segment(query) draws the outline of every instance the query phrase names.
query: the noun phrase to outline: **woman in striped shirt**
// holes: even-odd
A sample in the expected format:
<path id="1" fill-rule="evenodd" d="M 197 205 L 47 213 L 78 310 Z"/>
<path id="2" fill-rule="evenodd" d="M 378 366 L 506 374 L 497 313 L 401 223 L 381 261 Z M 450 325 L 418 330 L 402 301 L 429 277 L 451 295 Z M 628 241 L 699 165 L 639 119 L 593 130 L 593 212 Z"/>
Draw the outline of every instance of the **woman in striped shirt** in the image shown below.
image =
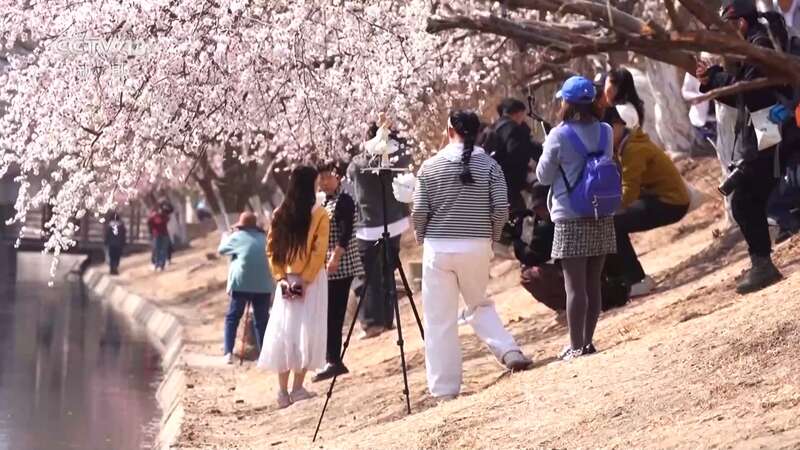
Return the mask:
<path id="1" fill-rule="evenodd" d="M 508 216 L 508 204 L 505 178 L 499 165 L 475 144 L 480 124 L 478 116 L 474 112 L 458 111 L 450 115 L 448 126 L 449 144 L 423 164 L 418 174 L 412 215 L 417 239 L 424 247 L 423 266 L 423 302 L 426 336 L 425 342 L 427 375 L 429 388 L 434 397 L 448 399 L 459 395 L 462 378 L 462 360 L 458 331 L 459 293 L 464 298 L 467 309 L 465 319 L 503 365 L 512 370 L 520 370 L 530 367 L 531 361 L 524 356 L 513 338 L 505 328 L 486 292 L 492 255 L 492 242 L 498 240 Z"/>

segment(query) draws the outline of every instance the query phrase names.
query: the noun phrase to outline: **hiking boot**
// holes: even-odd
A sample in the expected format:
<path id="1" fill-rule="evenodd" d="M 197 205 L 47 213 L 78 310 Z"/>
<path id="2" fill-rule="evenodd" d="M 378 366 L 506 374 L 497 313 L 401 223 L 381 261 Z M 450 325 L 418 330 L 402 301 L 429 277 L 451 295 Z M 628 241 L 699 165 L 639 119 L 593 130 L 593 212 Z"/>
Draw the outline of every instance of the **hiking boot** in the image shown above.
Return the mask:
<path id="1" fill-rule="evenodd" d="M 776 283 L 784 278 L 775 266 L 770 257 L 752 257 L 752 268 L 747 272 L 739 283 L 736 289 L 737 293 L 743 295 L 759 291 Z"/>
<path id="2" fill-rule="evenodd" d="M 345 365 L 341 363 L 333 364 L 328 363 L 323 370 L 319 372 L 312 378 L 312 382 L 314 383 L 330 379 L 334 377 L 349 373 L 349 371 Z"/>
<path id="3" fill-rule="evenodd" d="M 566 346 L 558 355 L 558 359 L 563 360 L 561 361 L 567 362 L 584 355 L 584 349 L 572 349 L 571 346 Z"/>
<path id="4" fill-rule="evenodd" d="M 582 353 L 584 355 L 591 355 L 597 353 L 597 349 L 595 347 L 592 343 L 590 343 L 583 348 Z"/>
<path id="5" fill-rule="evenodd" d="M 650 277 L 646 276 L 643 280 L 637 283 L 632 285 L 630 289 L 630 298 L 634 298 L 646 296 L 650 294 L 655 288 L 656 284 L 654 280 Z"/>
<path id="6" fill-rule="evenodd" d="M 502 361 L 505 367 L 513 372 L 526 370 L 530 368 L 532 364 L 531 360 L 523 355 L 521 351 L 517 350 L 513 350 L 508 352 L 503 356 Z"/>

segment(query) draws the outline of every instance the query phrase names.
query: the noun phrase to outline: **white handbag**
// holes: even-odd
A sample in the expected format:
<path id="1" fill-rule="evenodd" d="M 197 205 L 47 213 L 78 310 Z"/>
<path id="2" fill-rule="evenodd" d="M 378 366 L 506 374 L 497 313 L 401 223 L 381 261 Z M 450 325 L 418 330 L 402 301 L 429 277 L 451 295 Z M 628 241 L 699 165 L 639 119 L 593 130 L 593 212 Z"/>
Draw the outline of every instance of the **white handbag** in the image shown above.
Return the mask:
<path id="1" fill-rule="evenodd" d="M 769 116 L 772 106 L 761 110 L 750 113 L 751 121 L 756 133 L 759 151 L 764 150 L 779 144 L 782 140 L 782 138 L 779 126 L 773 122 L 769 120 Z"/>
<path id="2" fill-rule="evenodd" d="M 394 179 L 392 184 L 394 197 L 399 202 L 409 204 L 413 202 L 413 200 L 416 182 L 416 178 L 411 172 L 406 174 L 401 174 Z"/>

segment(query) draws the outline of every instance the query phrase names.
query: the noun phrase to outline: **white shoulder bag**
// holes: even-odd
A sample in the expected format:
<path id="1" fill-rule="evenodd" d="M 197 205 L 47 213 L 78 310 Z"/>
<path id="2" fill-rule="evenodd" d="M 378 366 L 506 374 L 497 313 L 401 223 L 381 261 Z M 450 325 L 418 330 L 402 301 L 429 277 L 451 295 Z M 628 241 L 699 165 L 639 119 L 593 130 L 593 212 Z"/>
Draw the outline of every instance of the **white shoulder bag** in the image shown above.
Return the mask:
<path id="1" fill-rule="evenodd" d="M 756 133 L 759 151 L 767 149 L 782 142 L 782 138 L 779 126 L 773 122 L 769 120 L 770 111 L 773 107 L 769 107 L 761 110 L 750 113 L 751 121 Z"/>

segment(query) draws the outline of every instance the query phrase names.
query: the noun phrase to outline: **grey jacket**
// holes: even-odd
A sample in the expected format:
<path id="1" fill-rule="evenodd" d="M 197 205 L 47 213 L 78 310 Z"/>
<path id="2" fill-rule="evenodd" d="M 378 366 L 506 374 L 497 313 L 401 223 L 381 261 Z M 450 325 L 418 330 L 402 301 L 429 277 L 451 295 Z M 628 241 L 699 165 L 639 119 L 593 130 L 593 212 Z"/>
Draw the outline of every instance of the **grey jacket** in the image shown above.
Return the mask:
<path id="1" fill-rule="evenodd" d="M 552 222 L 561 222 L 582 217 L 573 211 L 570 205 L 569 194 L 560 169 L 562 168 L 569 181 L 570 185 L 574 186 L 582 175 L 586 162 L 584 158 L 573 147 L 571 143 L 561 132 L 563 123 L 551 130 L 545 141 L 543 154 L 538 163 L 536 172 L 539 183 L 552 186 L 548 197 L 548 205 Z M 571 126 L 590 152 L 597 151 L 600 137 L 600 127 L 606 127 L 608 139 L 605 149 L 608 156 L 613 156 L 613 132 L 610 126 L 602 122 L 584 123 L 571 122 Z"/>
<path id="2" fill-rule="evenodd" d="M 377 168 L 380 164 L 381 157 L 363 151 L 354 157 L 348 168 L 347 174 L 353 189 L 353 196 L 357 205 L 358 217 L 357 228 L 366 227 L 377 227 L 382 226 L 384 222 L 381 197 L 381 182 L 385 188 L 385 197 L 387 208 L 387 223 L 391 224 L 409 216 L 410 212 L 407 205 L 396 200 L 393 195 L 392 180 L 398 173 L 394 172 L 390 175 L 381 176 L 376 172 L 363 170 L 369 168 Z M 405 145 L 401 145 L 399 150 L 394 154 L 390 155 L 391 167 L 406 169 L 410 166 L 412 161 Z"/>

